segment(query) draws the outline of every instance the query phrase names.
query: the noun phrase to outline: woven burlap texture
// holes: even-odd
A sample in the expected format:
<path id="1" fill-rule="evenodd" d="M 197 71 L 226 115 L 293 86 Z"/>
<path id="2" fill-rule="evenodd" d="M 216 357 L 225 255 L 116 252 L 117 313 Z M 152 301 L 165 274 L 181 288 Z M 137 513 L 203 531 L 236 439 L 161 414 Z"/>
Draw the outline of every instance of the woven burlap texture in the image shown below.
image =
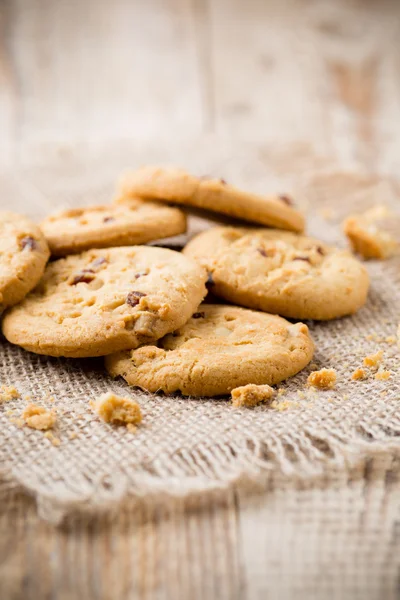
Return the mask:
<path id="1" fill-rule="evenodd" d="M 335 390 L 307 394 L 306 380 L 311 367 L 283 384 L 284 394 L 277 399 L 290 405 L 287 410 L 274 410 L 267 406 L 260 406 L 252 410 L 234 409 L 227 399 L 191 399 L 147 394 L 130 389 L 122 380 L 111 380 L 104 371 L 102 360 L 79 360 L 53 359 L 28 353 L 3 341 L 1 345 L 0 383 L 14 386 L 33 401 L 57 411 L 57 425 L 54 433 L 62 442 L 57 448 L 38 431 L 16 425 L 11 418 L 20 416 L 27 401 L 23 398 L 0 405 L 0 461 L 4 486 L 19 486 L 36 496 L 42 515 L 56 522 L 72 509 L 83 508 L 90 510 L 115 506 L 126 498 L 186 495 L 279 475 L 305 482 L 352 468 L 377 455 L 386 454 L 395 458 L 400 455 L 400 422 L 398 406 L 400 394 L 399 349 L 393 341 L 400 318 L 400 260 L 396 257 L 384 262 L 372 261 L 366 264 L 372 281 L 367 305 L 354 316 L 326 323 L 308 322 L 316 347 L 314 363 L 319 367 L 334 368 L 338 374 Z M 376 189 L 380 190 L 394 210 L 399 209 L 397 197 L 372 181 L 367 191 L 332 197 L 329 175 L 304 189 L 316 162 L 314 156 L 305 170 L 303 161 L 292 160 L 292 170 L 282 168 L 279 161 L 265 166 L 266 157 L 244 152 L 234 157 L 228 145 L 217 160 L 215 154 L 199 161 L 195 150 L 174 157 L 200 173 L 211 173 L 259 189 L 292 189 L 302 181 L 300 200 L 307 211 L 308 232 L 330 243 L 346 244 L 339 227 L 342 218 L 351 211 L 365 208 L 376 200 Z M 167 162 L 154 150 L 150 156 L 139 152 L 128 162 L 126 156 L 100 157 L 88 164 L 81 159 L 66 157 L 51 165 L 26 168 L 17 174 L 4 174 L 1 179 L 3 208 L 12 208 L 38 218 L 57 206 L 109 201 L 115 174 L 130 161 L 133 166 L 149 160 Z M 90 408 L 89 402 L 109 390 L 137 398 L 143 410 L 143 425 L 134 433 L 102 423 Z M 388 381 L 376 380 L 373 373 L 366 381 L 351 382 L 352 371 L 361 366 L 364 357 L 381 349 L 384 353 L 383 366 L 392 373 Z M 211 224 L 194 218 L 194 229 L 202 228 Z"/>

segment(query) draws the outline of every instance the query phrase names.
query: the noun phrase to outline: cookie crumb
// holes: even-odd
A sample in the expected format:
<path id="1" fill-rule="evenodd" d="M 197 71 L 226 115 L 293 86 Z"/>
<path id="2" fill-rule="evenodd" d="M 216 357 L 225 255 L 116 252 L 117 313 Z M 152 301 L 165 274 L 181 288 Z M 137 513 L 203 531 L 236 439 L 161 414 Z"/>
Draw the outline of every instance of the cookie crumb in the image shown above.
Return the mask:
<path id="1" fill-rule="evenodd" d="M 293 408 L 297 408 L 301 407 L 301 403 L 297 401 L 289 400 L 283 400 L 279 401 L 275 400 L 271 402 L 271 407 L 276 410 L 281 412 L 284 411 L 289 410 Z"/>
<path id="2" fill-rule="evenodd" d="M 384 370 L 382 371 L 380 371 L 375 374 L 375 379 L 380 380 L 388 380 L 390 377 L 392 372 Z"/>
<path id="3" fill-rule="evenodd" d="M 133 423 L 129 423 L 126 425 L 126 429 L 131 433 L 136 433 L 138 428 Z"/>
<path id="4" fill-rule="evenodd" d="M 23 419 L 19 418 L 15 418 L 11 417 L 10 420 L 10 422 L 14 424 L 18 427 L 21 428 L 23 427 L 25 423 Z"/>
<path id="5" fill-rule="evenodd" d="M 28 427 L 39 430 L 46 430 L 50 429 L 54 426 L 56 419 L 56 415 L 54 411 L 50 411 L 44 408 L 31 403 L 25 409 L 22 414 L 24 420 Z"/>
<path id="6" fill-rule="evenodd" d="M 390 214 L 384 206 L 377 205 L 362 214 L 358 215 L 351 215 L 344 220 L 343 225 L 343 230 L 349 240 L 352 247 L 353 251 L 359 254 L 366 259 L 384 259 L 388 258 L 394 254 L 398 248 L 398 244 L 391 234 L 378 228 L 376 222 L 383 218 L 387 218 Z"/>
<path id="7" fill-rule="evenodd" d="M 77 438 L 78 437 L 78 433 L 76 432 L 69 432 L 68 435 L 69 439 L 72 440 Z"/>
<path id="8" fill-rule="evenodd" d="M 60 439 L 55 436 L 54 435 L 51 431 L 47 431 L 44 433 L 44 437 L 48 439 L 52 444 L 52 445 L 57 447 L 60 446 L 61 442 Z"/>
<path id="9" fill-rule="evenodd" d="M 0 385 L 0 404 L 4 402 L 10 401 L 14 399 L 20 398 L 20 394 L 17 389 L 13 386 Z"/>
<path id="10" fill-rule="evenodd" d="M 313 371 L 317 370 L 318 369 L 318 365 L 315 363 L 313 363 L 309 365 L 310 369 Z"/>
<path id="11" fill-rule="evenodd" d="M 364 366 L 371 368 L 377 368 L 380 364 L 382 360 L 383 356 L 383 351 L 381 350 L 375 354 L 366 356 L 363 361 Z"/>
<path id="12" fill-rule="evenodd" d="M 365 370 L 361 368 L 357 368 L 353 373 L 351 377 L 352 380 L 363 380 L 367 378 L 367 374 Z"/>
<path id="13" fill-rule="evenodd" d="M 277 392 L 278 396 L 280 396 L 284 395 L 285 391 L 286 391 L 285 388 L 278 388 Z"/>
<path id="14" fill-rule="evenodd" d="M 91 403 L 93 409 L 104 422 L 115 424 L 139 424 L 142 420 L 141 410 L 139 404 L 135 401 L 129 398 L 125 398 L 118 396 L 111 392 L 107 392 L 99 396 L 96 401 Z"/>
<path id="15" fill-rule="evenodd" d="M 324 368 L 320 370 L 312 372 L 307 379 L 307 384 L 314 387 L 321 389 L 332 389 L 335 385 L 337 378 L 336 373 L 334 369 L 328 369 Z"/>
<path id="16" fill-rule="evenodd" d="M 231 395 L 232 403 L 234 407 L 252 407 L 270 400 L 274 394 L 274 389 L 268 385 L 261 385 L 249 384 L 244 386 L 238 387 L 232 390 Z"/>
<path id="17" fill-rule="evenodd" d="M 385 338 L 385 342 L 391 345 L 395 344 L 396 342 L 396 337 L 394 336 L 389 336 Z"/>

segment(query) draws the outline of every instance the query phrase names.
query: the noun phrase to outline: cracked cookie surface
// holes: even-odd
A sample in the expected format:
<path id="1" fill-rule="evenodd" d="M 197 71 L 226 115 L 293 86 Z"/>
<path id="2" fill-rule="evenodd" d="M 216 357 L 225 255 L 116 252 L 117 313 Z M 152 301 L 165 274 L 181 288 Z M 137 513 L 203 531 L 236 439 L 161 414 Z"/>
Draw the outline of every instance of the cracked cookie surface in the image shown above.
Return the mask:
<path id="1" fill-rule="evenodd" d="M 324 320 L 352 314 L 365 303 L 369 285 L 369 278 L 365 267 L 347 251 L 328 246 L 317 240 L 304 236 L 278 230 L 219 227 L 200 233 L 185 247 L 184 254 L 195 259 L 209 271 L 210 290 L 215 295 L 237 304 L 292 318 Z"/>
<path id="2" fill-rule="evenodd" d="M 61 211 L 47 217 L 41 224 L 41 228 L 48 242 L 52 254 L 58 256 L 79 253 L 88 249 L 142 244 L 186 232 L 186 218 L 182 210 L 159 203 L 142 201 L 133 197 L 128 205 L 109 205 L 72 209 Z"/>
<path id="3" fill-rule="evenodd" d="M 221 179 L 206 176 L 202 177 L 196 177 L 181 169 L 147 166 L 124 175 L 120 182 L 117 203 L 129 203 L 131 197 L 138 196 L 145 199 L 154 199 L 201 208 L 269 226 L 296 231 L 304 231 L 304 216 L 292 206 L 292 200 L 286 195 L 278 195 L 262 196 L 240 190 Z"/>
<path id="4" fill-rule="evenodd" d="M 158 248 L 134 246 L 89 251 L 50 263 L 38 287 L 19 305 L 8 311 L 3 322 L 3 333 L 9 341 L 33 352 L 55 356 L 78 357 L 91 357 L 103 355 L 154 341 L 184 324 L 194 312 L 206 293 L 205 283 L 206 273 L 198 264 L 174 251 Z"/>
<path id="5" fill-rule="evenodd" d="M 24 216 L 7 211 L 0 211 L 0 311 L 21 301 L 35 286 L 43 274 L 49 255 L 48 246 L 41 231 L 37 226 Z"/>
<path id="6" fill-rule="evenodd" d="M 313 355 L 314 346 L 306 325 L 302 323 L 292 324 L 280 317 L 233 306 L 202 304 L 194 315 L 183 327 L 159 340 L 156 345 L 144 346 L 135 350 L 117 353 L 106 358 L 106 366 L 111 375 L 124 377 L 129 384 L 153 392 L 161 390 L 168 394 L 180 391 L 183 395 L 201 396 L 216 396 L 228 394 L 235 388 L 251 383 L 273 385 L 297 373 L 309 363 Z"/>

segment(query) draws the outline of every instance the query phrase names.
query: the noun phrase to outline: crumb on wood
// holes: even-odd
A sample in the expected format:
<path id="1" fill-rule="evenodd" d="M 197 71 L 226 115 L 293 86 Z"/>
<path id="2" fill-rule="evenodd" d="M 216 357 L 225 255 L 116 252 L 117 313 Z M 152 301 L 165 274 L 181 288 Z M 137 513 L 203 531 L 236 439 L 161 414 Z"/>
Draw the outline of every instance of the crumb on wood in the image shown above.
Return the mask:
<path id="1" fill-rule="evenodd" d="M 234 407 L 252 407 L 264 402 L 268 402 L 274 394 L 274 389 L 268 385 L 261 385 L 249 384 L 244 386 L 238 387 L 232 390 L 231 395 L 232 403 Z"/>
<path id="2" fill-rule="evenodd" d="M 104 422 L 115 424 L 121 424 L 126 425 L 130 423 L 135 425 L 140 423 L 142 420 L 141 410 L 139 404 L 134 400 L 130 398 L 125 398 L 117 395 L 111 392 L 106 392 L 98 397 L 95 402 L 90 403 L 93 409 Z"/>
<path id="3" fill-rule="evenodd" d="M 382 360 L 383 356 L 383 352 L 384 351 L 380 350 L 378 352 L 372 355 L 369 355 L 364 358 L 363 361 L 364 366 L 371 368 L 377 368 L 380 364 Z"/>
<path id="4" fill-rule="evenodd" d="M 13 386 L 0 385 L 0 404 L 4 402 L 7 402 L 20 397 L 20 394 L 17 389 Z"/>
<path id="5" fill-rule="evenodd" d="M 28 427 L 39 430 L 46 430 L 51 429 L 54 425 L 56 421 L 56 415 L 55 411 L 50 411 L 43 407 L 30 403 L 25 409 L 22 414 L 24 420 Z"/>
<path id="6" fill-rule="evenodd" d="M 390 216 L 386 208 L 378 205 L 360 215 L 351 215 L 344 220 L 343 225 L 343 230 L 349 240 L 352 247 L 353 251 L 359 254 L 366 259 L 384 259 L 388 258 L 394 254 L 398 248 L 398 243 L 391 234 L 379 228 L 376 223 L 383 218 Z"/>
<path id="7" fill-rule="evenodd" d="M 61 442 L 60 439 L 55 436 L 54 435 L 51 431 L 47 431 L 44 433 L 44 437 L 48 439 L 52 444 L 52 445 L 57 447 L 60 446 Z"/>
<path id="8" fill-rule="evenodd" d="M 321 389 L 332 389 L 335 385 L 337 378 L 335 369 L 329 369 L 323 368 L 322 370 L 311 372 L 307 379 L 307 385 L 315 387 Z"/>
<path id="9" fill-rule="evenodd" d="M 380 380 L 387 380 L 390 378 L 391 374 L 391 372 L 387 370 L 382 370 L 384 371 L 378 371 L 375 375 L 375 379 Z"/>
<path id="10" fill-rule="evenodd" d="M 356 381 L 359 380 L 363 380 L 367 378 L 367 373 L 364 369 L 360 368 L 357 368 L 352 374 L 351 379 Z"/>

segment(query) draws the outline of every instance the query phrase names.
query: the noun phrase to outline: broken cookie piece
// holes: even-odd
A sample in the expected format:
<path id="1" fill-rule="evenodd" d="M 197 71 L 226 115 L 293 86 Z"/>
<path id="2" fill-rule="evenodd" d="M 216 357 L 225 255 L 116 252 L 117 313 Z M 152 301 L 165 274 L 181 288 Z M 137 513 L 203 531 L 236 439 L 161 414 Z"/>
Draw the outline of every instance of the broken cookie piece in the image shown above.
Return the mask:
<path id="1" fill-rule="evenodd" d="M 111 392 L 107 392 L 99 396 L 99 397 L 96 401 L 91 403 L 93 409 L 103 421 L 114 424 L 125 425 L 134 425 L 139 424 L 142 420 L 141 410 L 139 404 L 134 400 L 130 398 L 124 398 Z"/>
<path id="2" fill-rule="evenodd" d="M 24 420 L 28 427 L 38 430 L 46 430 L 51 429 L 54 425 L 56 421 L 56 415 L 54 410 L 50 411 L 43 407 L 30 403 L 25 409 L 22 414 Z"/>
<path id="3" fill-rule="evenodd" d="M 276 391 L 268 385 L 261 385 L 249 384 L 244 386 L 238 387 L 232 390 L 231 395 L 232 401 L 232 405 L 237 408 L 240 407 L 253 407 L 264 402 L 270 401 Z"/>
<path id="4" fill-rule="evenodd" d="M 337 377 L 334 369 L 329 369 L 323 368 L 322 370 L 311 372 L 307 379 L 307 385 L 315 387 L 321 389 L 332 389 L 335 385 Z"/>
<path id="5" fill-rule="evenodd" d="M 383 356 L 383 351 L 381 350 L 375 354 L 366 356 L 363 361 L 364 366 L 371 368 L 377 368 L 380 364 L 382 360 Z"/>
<path id="6" fill-rule="evenodd" d="M 399 245 L 392 235 L 377 226 L 378 222 L 390 216 L 389 211 L 383 206 L 377 205 L 362 214 L 356 215 L 351 215 L 344 220 L 343 225 L 343 230 L 349 240 L 352 247 L 353 251 L 359 254 L 366 259 L 386 259 L 393 255 L 397 250 Z"/>

